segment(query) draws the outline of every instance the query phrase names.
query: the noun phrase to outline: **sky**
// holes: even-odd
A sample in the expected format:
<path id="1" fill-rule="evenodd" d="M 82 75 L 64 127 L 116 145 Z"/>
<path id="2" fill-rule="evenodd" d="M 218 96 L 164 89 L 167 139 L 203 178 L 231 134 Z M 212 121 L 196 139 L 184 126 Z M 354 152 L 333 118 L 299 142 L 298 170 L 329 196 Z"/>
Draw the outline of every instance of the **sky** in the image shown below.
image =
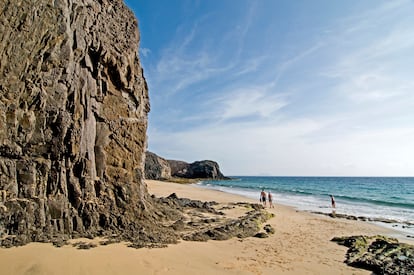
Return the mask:
<path id="1" fill-rule="evenodd" d="M 125 0 L 138 18 L 141 37 L 139 54 L 149 88 L 151 111 L 149 115 L 148 149 L 165 158 L 190 162 L 207 159 L 217 161 L 224 175 L 289 176 L 414 176 L 414 0 L 352 0 L 340 1 L 318 0 Z"/>

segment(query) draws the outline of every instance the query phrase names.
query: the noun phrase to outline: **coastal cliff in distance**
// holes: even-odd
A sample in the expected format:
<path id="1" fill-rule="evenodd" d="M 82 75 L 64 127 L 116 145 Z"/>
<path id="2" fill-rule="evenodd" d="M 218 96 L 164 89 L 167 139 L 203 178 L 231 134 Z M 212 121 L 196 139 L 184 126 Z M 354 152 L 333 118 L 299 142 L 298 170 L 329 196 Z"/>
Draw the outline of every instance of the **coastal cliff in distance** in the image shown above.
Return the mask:
<path id="1" fill-rule="evenodd" d="M 147 114 L 149 110 L 147 86 L 138 57 L 139 34 L 135 17 L 121 0 L 48 1 L 4 0 L 0 4 L 0 242 L 4 245 L 22 244 L 32 241 L 45 241 L 52 236 L 70 237 L 74 236 L 98 235 L 104 232 L 117 232 L 128 227 L 138 227 L 135 220 L 143 214 L 150 216 L 151 203 L 143 180 L 144 152 L 146 144 Z"/>
<path id="2" fill-rule="evenodd" d="M 145 166 L 145 175 L 146 179 L 161 180 L 170 180 L 173 178 L 198 179 L 203 179 L 222 180 L 229 179 L 228 177 L 224 176 L 220 170 L 218 163 L 210 160 L 196 161 L 192 163 L 188 163 L 183 161 L 175 160 L 167 160 L 151 152 L 147 151 L 146 153 Z"/>
<path id="3" fill-rule="evenodd" d="M 169 164 L 167 160 L 151 152 L 147 151 L 146 153 L 145 164 L 145 178 L 147 179 L 160 180 L 167 180 L 171 178 L 171 169 Z"/>

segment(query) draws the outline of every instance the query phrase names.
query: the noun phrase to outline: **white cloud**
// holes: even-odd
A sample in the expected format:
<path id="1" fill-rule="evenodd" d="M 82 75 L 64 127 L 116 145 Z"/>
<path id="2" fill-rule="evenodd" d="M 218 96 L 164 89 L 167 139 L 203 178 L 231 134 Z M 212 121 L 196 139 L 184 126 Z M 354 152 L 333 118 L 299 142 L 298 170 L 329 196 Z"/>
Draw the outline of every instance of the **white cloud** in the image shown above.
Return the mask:
<path id="1" fill-rule="evenodd" d="M 392 75 L 392 73 L 387 73 L 379 72 L 373 73 L 366 69 L 366 70 L 359 68 L 360 72 L 347 75 L 348 76 L 343 76 L 342 80 L 336 90 L 356 103 L 366 103 L 368 104 L 372 102 L 390 102 L 390 100 L 398 100 L 404 97 L 410 98 L 414 87 L 414 81 L 407 83 L 407 81 L 401 79 L 397 76 Z"/>
<path id="2" fill-rule="evenodd" d="M 148 48 L 141 47 L 140 50 L 140 52 L 143 57 L 147 57 L 151 52 L 152 51 Z"/>
<path id="3" fill-rule="evenodd" d="M 229 92 L 223 94 L 225 95 L 211 101 L 210 105 L 218 106 L 217 111 L 217 116 L 220 121 L 222 121 L 240 118 L 244 118 L 250 116 L 259 116 L 259 119 L 263 119 L 271 117 L 276 112 L 288 104 L 287 95 L 276 94 L 273 90 L 273 84 L 269 85 L 255 86 L 244 88 L 233 89 Z"/>

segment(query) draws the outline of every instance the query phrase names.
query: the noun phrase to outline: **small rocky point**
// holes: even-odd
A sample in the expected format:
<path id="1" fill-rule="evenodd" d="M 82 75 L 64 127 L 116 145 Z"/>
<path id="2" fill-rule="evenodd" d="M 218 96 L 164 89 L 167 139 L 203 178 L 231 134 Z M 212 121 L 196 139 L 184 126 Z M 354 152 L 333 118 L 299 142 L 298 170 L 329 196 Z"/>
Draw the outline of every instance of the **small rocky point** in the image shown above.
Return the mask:
<path id="1" fill-rule="evenodd" d="M 163 158 L 159 156 L 154 153 L 147 151 L 146 155 L 145 164 L 145 175 L 146 179 L 159 180 L 173 180 L 178 178 L 185 179 L 201 179 L 224 180 L 229 179 L 228 177 L 224 176 L 220 170 L 218 163 L 214 161 L 210 160 L 196 161 L 192 163 L 188 163 L 184 161 L 176 160 L 168 160 Z"/>
<path id="2" fill-rule="evenodd" d="M 336 237 L 331 240 L 349 248 L 346 257 L 346 263 L 351 266 L 366 269 L 374 272 L 374 274 L 414 275 L 414 246 L 408 244 L 400 243 L 395 239 L 382 236 L 353 236 L 349 237 Z"/>

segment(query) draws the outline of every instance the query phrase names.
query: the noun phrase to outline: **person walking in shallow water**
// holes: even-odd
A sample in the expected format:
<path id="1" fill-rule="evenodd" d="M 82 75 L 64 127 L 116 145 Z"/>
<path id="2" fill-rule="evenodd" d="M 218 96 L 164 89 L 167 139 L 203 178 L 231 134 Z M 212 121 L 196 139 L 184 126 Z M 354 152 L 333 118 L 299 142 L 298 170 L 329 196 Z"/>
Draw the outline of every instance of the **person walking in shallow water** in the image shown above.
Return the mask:
<path id="1" fill-rule="evenodd" d="M 331 200 L 332 212 L 332 216 L 335 217 L 336 215 L 336 203 L 334 198 L 333 195 L 330 195 Z"/>
<path id="2" fill-rule="evenodd" d="M 272 208 L 274 208 L 272 201 L 273 201 L 271 192 L 269 190 L 268 195 L 269 207 Z"/>
<path id="3" fill-rule="evenodd" d="M 262 189 L 260 196 L 260 200 L 262 203 L 265 208 L 266 206 L 266 192 L 265 194 L 264 189 Z"/>
<path id="4" fill-rule="evenodd" d="M 333 211 L 335 208 L 336 210 L 336 203 L 334 198 L 333 195 L 330 195 L 331 199 L 331 203 Z"/>

